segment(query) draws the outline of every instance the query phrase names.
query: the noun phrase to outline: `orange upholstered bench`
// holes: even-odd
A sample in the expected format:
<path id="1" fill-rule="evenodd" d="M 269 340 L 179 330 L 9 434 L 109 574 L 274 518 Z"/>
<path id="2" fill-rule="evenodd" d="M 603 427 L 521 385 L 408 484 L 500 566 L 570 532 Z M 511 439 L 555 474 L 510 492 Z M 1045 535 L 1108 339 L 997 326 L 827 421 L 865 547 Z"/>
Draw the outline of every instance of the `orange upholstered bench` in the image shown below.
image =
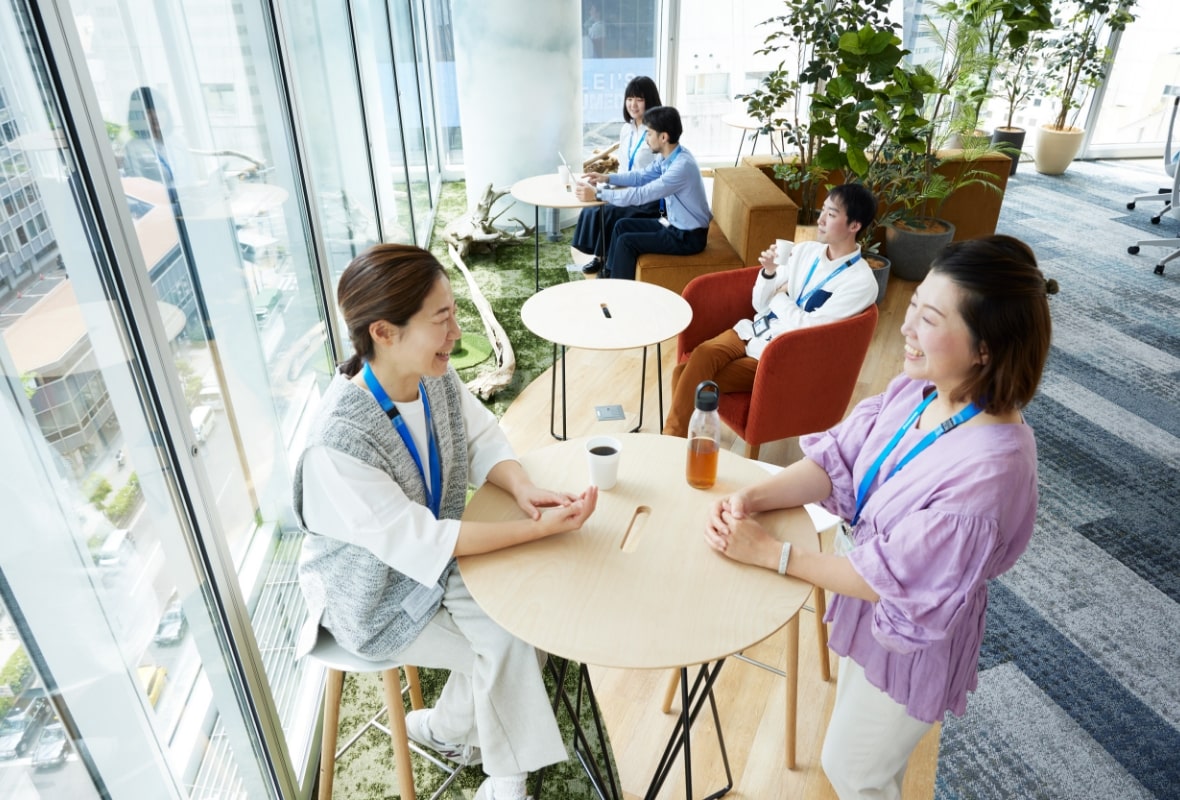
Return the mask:
<path id="1" fill-rule="evenodd" d="M 637 263 L 636 279 L 659 285 L 679 293 L 690 280 L 701 275 L 757 264 L 761 251 L 778 238 L 794 240 L 798 209 L 794 202 L 758 168 L 743 166 L 716 169 L 713 177 L 712 210 L 714 218 L 710 226 L 706 248 L 701 253 L 689 256 L 676 256 L 650 253 L 641 255 Z"/>

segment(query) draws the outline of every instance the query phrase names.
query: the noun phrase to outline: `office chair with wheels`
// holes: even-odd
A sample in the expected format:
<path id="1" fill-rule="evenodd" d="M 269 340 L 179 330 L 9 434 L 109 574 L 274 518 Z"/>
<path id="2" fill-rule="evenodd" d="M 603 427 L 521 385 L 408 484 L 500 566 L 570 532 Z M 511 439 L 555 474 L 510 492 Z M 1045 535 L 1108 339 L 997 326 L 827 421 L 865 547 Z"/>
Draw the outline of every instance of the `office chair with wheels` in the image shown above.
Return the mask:
<path id="1" fill-rule="evenodd" d="M 1134 210 L 1138 201 L 1153 200 L 1164 200 L 1164 208 L 1150 219 L 1153 224 L 1159 224 L 1163 216 L 1174 216 L 1180 218 L 1180 148 L 1173 152 L 1173 133 L 1180 104 L 1180 85 L 1167 85 L 1164 90 L 1165 96 L 1173 96 L 1172 112 L 1165 144 L 1164 161 L 1165 170 L 1172 180 L 1171 188 L 1162 188 L 1155 194 L 1146 194 L 1137 196 L 1127 203 L 1127 209 Z M 1154 270 L 1156 274 L 1163 274 L 1166 263 L 1180 257 L 1180 238 L 1142 240 L 1128 247 L 1128 254 L 1137 255 L 1141 247 L 1150 246 L 1171 247 L 1175 249 L 1159 261 Z"/>

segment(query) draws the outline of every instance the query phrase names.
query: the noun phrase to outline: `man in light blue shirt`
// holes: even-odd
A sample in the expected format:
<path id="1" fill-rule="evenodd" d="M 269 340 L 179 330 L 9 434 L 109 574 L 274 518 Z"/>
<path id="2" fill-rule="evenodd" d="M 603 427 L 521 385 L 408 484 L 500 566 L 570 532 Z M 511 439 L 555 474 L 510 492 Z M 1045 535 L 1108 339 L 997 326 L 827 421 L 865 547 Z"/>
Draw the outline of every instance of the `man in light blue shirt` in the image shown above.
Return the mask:
<path id="1" fill-rule="evenodd" d="M 678 111 L 671 106 L 660 106 L 645 111 L 646 142 L 656 157 L 647 168 L 615 174 L 590 173 L 586 176 L 587 183 L 578 185 L 577 197 L 584 201 L 598 199 L 611 205 L 632 206 L 659 200 L 664 213 L 658 219 L 624 218 L 616 222 L 607 250 L 607 264 L 600 277 L 634 280 L 637 260 L 642 253 L 660 253 L 674 255 L 692 255 L 704 250 L 712 217 L 698 165 L 693 155 L 679 144 L 683 126 Z"/>

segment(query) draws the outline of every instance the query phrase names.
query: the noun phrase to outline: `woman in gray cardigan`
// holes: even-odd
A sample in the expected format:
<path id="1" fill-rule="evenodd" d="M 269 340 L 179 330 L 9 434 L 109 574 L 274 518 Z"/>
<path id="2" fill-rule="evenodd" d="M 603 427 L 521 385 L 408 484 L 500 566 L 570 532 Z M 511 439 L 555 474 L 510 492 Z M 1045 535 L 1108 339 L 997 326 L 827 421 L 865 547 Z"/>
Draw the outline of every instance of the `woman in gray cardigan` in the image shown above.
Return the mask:
<path id="1" fill-rule="evenodd" d="M 366 658 L 396 657 L 409 664 L 450 669 L 451 674 L 434 708 L 412 712 L 406 720 L 410 738 L 459 763 L 481 764 L 489 777 L 480 787 L 476 800 L 523 800 L 527 773 L 567 757 L 544 687 L 536 651 L 492 622 L 473 600 L 455 566 L 455 556 L 485 552 L 580 528 L 596 507 L 597 491 L 593 486 L 577 497 L 536 487 L 516 459 L 494 416 L 464 387 L 448 358 L 460 334 L 450 284 L 442 265 L 428 252 L 408 245 L 376 245 L 353 260 L 340 279 L 337 296 L 355 352 L 326 389 L 295 472 L 294 507 L 306 531 L 298 574 L 311 614 L 300 643 L 306 653 L 322 625 L 345 648 Z M 468 487 L 487 481 L 513 494 L 526 519 L 496 523 L 460 522 Z"/>

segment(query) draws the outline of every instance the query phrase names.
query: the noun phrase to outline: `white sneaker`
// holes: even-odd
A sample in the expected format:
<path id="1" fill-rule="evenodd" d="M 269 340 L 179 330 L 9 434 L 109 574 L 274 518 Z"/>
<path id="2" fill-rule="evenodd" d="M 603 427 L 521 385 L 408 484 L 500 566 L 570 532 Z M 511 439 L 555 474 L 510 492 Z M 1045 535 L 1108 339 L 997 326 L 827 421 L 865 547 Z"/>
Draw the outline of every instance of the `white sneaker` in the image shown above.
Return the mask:
<path id="1" fill-rule="evenodd" d="M 460 765 L 478 765 L 483 762 L 479 747 L 468 745 L 448 744 L 435 739 L 429 725 L 429 717 L 434 709 L 421 709 L 409 712 L 405 718 L 408 737 L 420 746 L 433 751 L 448 760 Z"/>
<path id="2" fill-rule="evenodd" d="M 487 777 L 481 784 L 472 800 L 495 800 L 493 786 L 493 778 Z M 524 800 L 533 800 L 532 795 L 527 795 Z"/>

